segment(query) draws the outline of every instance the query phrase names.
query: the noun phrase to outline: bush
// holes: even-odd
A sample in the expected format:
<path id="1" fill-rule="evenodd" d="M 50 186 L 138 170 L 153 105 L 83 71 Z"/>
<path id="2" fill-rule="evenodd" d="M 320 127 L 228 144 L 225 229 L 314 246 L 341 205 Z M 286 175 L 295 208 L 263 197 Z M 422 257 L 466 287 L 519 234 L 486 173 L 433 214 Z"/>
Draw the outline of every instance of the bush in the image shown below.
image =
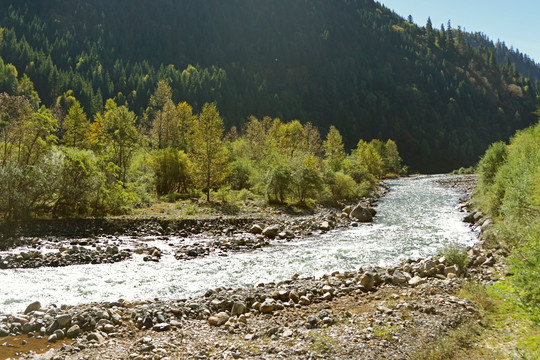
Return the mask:
<path id="1" fill-rule="evenodd" d="M 451 242 L 444 247 L 439 253 L 446 258 L 446 265 L 449 266 L 457 265 L 461 272 L 466 272 L 467 265 L 469 261 L 466 249 L 462 248 L 455 242 Z"/>
<path id="2" fill-rule="evenodd" d="M 151 158 L 150 162 L 155 174 L 155 187 L 158 195 L 165 195 L 174 192 L 186 192 L 191 179 L 191 172 L 190 174 L 191 165 L 188 157 L 183 151 L 179 151 L 173 148 L 167 148 L 154 151 Z"/>
<path id="3" fill-rule="evenodd" d="M 358 196 L 357 191 L 359 190 L 358 185 L 351 176 L 347 175 L 342 172 L 328 173 L 326 177 L 326 182 L 328 187 L 331 199 L 333 203 L 337 203 L 341 201 L 355 200 Z"/>
<path id="4" fill-rule="evenodd" d="M 288 166 L 280 165 L 275 168 L 268 171 L 266 178 L 266 191 L 268 198 L 270 202 L 275 201 L 282 203 L 284 203 L 291 189 L 293 181 L 291 172 Z"/>
<path id="5" fill-rule="evenodd" d="M 96 163 L 96 157 L 92 151 L 73 148 L 62 148 L 63 155 L 60 175 L 57 180 L 58 184 L 58 191 L 52 213 L 56 215 L 71 215 L 75 214 L 82 215 L 87 215 L 92 211 L 91 203 L 100 185 L 98 170 Z"/>
<path id="6" fill-rule="evenodd" d="M 536 316 L 540 316 L 540 291 L 538 285 L 540 279 L 540 122 L 534 126 L 519 132 L 511 139 L 509 146 L 499 143 L 493 144 L 486 152 L 479 164 L 479 186 L 474 198 L 476 202 L 484 211 L 488 211 L 496 219 L 494 228 L 500 242 L 513 249 L 511 256 L 514 274 L 512 278 L 519 297 L 524 305 Z"/>
<path id="7" fill-rule="evenodd" d="M 322 190 L 323 186 L 322 180 L 319 174 L 315 169 L 307 167 L 302 167 L 294 172 L 293 176 L 294 184 L 294 192 L 300 204 L 306 204 L 306 200 L 310 198 L 315 200 L 318 196 L 318 193 Z"/>

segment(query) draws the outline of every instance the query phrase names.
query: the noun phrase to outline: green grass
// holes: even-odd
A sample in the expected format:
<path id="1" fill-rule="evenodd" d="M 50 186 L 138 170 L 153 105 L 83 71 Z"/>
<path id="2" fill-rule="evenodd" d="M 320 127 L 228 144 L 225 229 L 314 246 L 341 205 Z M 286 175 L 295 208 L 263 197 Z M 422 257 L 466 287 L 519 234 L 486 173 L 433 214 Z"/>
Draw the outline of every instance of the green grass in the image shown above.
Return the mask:
<path id="1" fill-rule="evenodd" d="M 473 282 L 464 283 L 460 295 L 470 300 L 475 304 L 479 311 L 476 317 L 445 334 L 438 335 L 435 341 L 425 342 L 409 357 L 416 360 L 442 360 L 463 359 L 480 360 L 484 359 L 497 360 L 513 359 L 518 360 L 540 360 L 540 328 L 533 315 L 522 306 L 509 279 L 487 287 Z"/>

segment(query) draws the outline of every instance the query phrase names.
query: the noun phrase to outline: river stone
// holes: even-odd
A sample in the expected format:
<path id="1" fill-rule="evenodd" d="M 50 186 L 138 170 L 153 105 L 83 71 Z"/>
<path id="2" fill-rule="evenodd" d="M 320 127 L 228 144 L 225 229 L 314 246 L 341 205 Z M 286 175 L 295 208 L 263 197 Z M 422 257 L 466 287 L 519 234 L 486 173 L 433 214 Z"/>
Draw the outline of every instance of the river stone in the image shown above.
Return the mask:
<path id="1" fill-rule="evenodd" d="M 448 276 L 449 274 L 453 274 L 457 275 L 458 271 L 457 265 L 452 265 L 454 266 L 446 267 L 445 268 L 443 272 L 445 276 Z"/>
<path id="2" fill-rule="evenodd" d="M 320 224 L 319 229 L 323 231 L 327 231 L 331 230 L 331 227 L 328 221 L 324 221 Z"/>
<path id="3" fill-rule="evenodd" d="M 229 318 L 228 314 L 225 312 L 220 312 L 213 316 L 209 317 L 207 321 L 210 326 L 217 326 L 217 327 L 221 326 L 225 324 Z"/>
<path id="4" fill-rule="evenodd" d="M 272 225 L 267 227 L 263 230 L 262 234 L 267 237 L 272 238 L 276 237 L 279 233 L 279 226 L 277 225 Z"/>
<path id="5" fill-rule="evenodd" d="M 426 280 L 418 276 L 415 276 L 409 280 L 408 283 L 409 285 L 414 287 L 421 284 L 425 282 Z"/>
<path id="6" fill-rule="evenodd" d="M 268 301 L 263 302 L 261 305 L 259 310 L 264 314 L 269 314 L 273 312 L 276 308 L 275 303 L 272 302 L 267 300 Z"/>
<path id="7" fill-rule="evenodd" d="M 29 304 L 24 312 L 24 314 L 27 314 L 33 311 L 37 311 L 41 309 L 41 305 L 39 301 L 36 301 L 30 304 Z"/>
<path id="8" fill-rule="evenodd" d="M 296 303 L 299 301 L 300 297 L 300 296 L 296 290 L 291 290 L 289 294 L 289 299 Z"/>
<path id="9" fill-rule="evenodd" d="M 171 325 L 167 323 L 163 322 L 165 323 L 161 323 L 154 325 L 153 330 L 156 331 L 161 332 L 165 331 L 169 331 L 171 329 Z"/>
<path id="10" fill-rule="evenodd" d="M 27 334 L 32 331 L 33 327 L 34 327 L 34 323 L 27 322 L 22 326 L 22 330 L 21 330 L 23 334 Z"/>
<path id="11" fill-rule="evenodd" d="M 295 238 L 295 234 L 292 230 L 286 229 L 284 232 L 284 238 L 288 239 L 292 239 Z"/>
<path id="12" fill-rule="evenodd" d="M 112 324 L 105 324 L 103 327 L 103 331 L 106 333 L 110 333 L 114 331 L 115 330 L 115 326 Z"/>
<path id="13" fill-rule="evenodd" d="M 399 284 L 406 283 L 408 279 L 406 275 L 401 271 L 400 270 L 396 270 L 393 274 L 392 279 L 394 282 Z"/>
<path id="14" fill-rule="evenodd" d="M 9 334 L 9 330 L 3 327 L 3 326 L 1 327 L 0 328 L 0 337 L 7 337 Z"/>
<path id="15" fill-rule="evenodd" d="M 307 297 L 305 296 L 301 296 L 299 299 L 299 303 L 302 305 L 307 305 L 311 304 L 311 300 Z"/>
<path id="16" fill-rule="evenodd" d="M 332 294 L 330 292 L 326 292 L 322 297 L 322 300 L 327 301 L 333 300 L 332 299 Z"/>
<path id="17" fill-rule="evenodd" d="M 334 292 L 334 288 L 331 286 L 327 284 L 325 284 L 322 289 L 323 293 L 329 292 L 327 293 L 333 294 Z"/>
<path id="18" fill-rule="evenodd" d="M 361 205 L 359 205 L 354 208 L 350 214 L 350 217 L 356 219 L 357 221 L 364 222 L 370 222 L 373 220 L 373 216 L 371 212 L 366 208 Z"/>
<path id="19" fill-rule="evenodd" d="M 56 335 L 57 340 L 63 340 L 65 338 L 65 334 L 63 330 L 59 329 L 57 329 L 54 333 L 54 335 Z"/>
<path id="20" fill-rule="evenodd" d="M 81 330 L 79 326 L 80 325 L 74 324 L 76 325 L 72 325 L 68 330 L 67 329 L 66 336 L 71 339 L 75 338 L 80 334 Z"/>
<path id="21" fill-rule="evenodd" d="M 102 344 L 105 340 L 105 339 L 101 334 L 97 332 L 93 332 L 93 333 L 88 334 L 87 339 L 88 341 L 92 341 L 93 340 L 100 344 Z"/>
<path id="22" fill-rule="evenodd" d="M 253 234 L 261 234 L 263 231 L 262 227 L 258 224 L 254 224 L 250 229 L 249 232 Z"/>
<path id="23" fill-rule="evenodd" d="M 68 314 L 64 314 L 56 317 L 56 320 L 58 323 L 59 328 L 63 328 L 67 326 L 71 321 L 72 320 L 72 316 Z"/>
<path id="24" fill-rule="evenodd" d="M 374 274 L 370 272 L 367 272 L 363 274 L 360 280 L 360 285 L 367 291 L 371 290 L 374 286 L 375 283 Z"/>
<path id="25" fill-rule="evenodd" d="M 231 316 L 237 316 L 243 314 L 247 311 L 247 309 L 246 305 L 242 302 L 235 302 L 232 307 L 231 312 Z"/>
<path id="26" fill-rule="evenodd" d="M 52 334 L 51 334 L 48 339 L 48 342 L 54 343 L 55 342 L 58 340 L 57 337 L 56 333 Z"/>
<path id="27" fill-rule="evenodd" d="M 56 320 L 47 328 L 46 333 L 47 335 L 51 335 L 59 328 L 59 324 L 57 320 Z"/>

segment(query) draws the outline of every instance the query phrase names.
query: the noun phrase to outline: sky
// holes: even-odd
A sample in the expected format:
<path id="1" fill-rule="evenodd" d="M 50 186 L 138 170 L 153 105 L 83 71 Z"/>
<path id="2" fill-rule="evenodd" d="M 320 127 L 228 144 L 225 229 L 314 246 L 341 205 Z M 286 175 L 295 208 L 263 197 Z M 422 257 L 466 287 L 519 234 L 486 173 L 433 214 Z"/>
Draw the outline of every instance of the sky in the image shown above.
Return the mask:
<path id="1" fill-rule="evenodd" d="M 441 24 L 447 25 L 449 19 L 453 29 L 459 26 L 468 32 L 481 32 L 488 36 L 494 43 L 499 40 L 534 59 L 536 63 L 540 63 L 540 0 L 376 0 L 380 3 L 405 18 L 412 14 L 414 23 L 424 27 L 429 16 L 434 28 L 440 28 Z"/>

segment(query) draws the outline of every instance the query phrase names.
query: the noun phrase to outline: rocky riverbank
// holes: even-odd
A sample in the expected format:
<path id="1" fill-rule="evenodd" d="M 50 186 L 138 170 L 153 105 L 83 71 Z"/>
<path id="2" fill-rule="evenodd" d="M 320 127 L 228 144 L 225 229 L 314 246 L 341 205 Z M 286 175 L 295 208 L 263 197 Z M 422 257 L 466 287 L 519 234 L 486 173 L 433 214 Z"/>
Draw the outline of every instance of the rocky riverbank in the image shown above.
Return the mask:
<path id="1" fill-rule="evenodd" d="M 44 308 L 38 303 L 29 304 L 23 314 L 0 316 L 0 336 L 23 334 L 28 337 L 42 338 L 51 343 L 68 338 L 74 341 L 46 355 L 23 355 L 22 358 L 61 359 L 172 359 L 257 358 L 358 358 L 373 359 L 406 358 L 423 342 L 433 340 L 442 332 L 472 318 L 477 310 L 472 303 L 456 296 L 465 278 L 484 283 L 493 281 L 502 264 L 500 257 L 503 253 L 484 251 L 480 246 L 468 250 L 469 268 L 461 269 L 456 265 L 448 266 L 446 258 L 430 258 L 404 262 L 397 267 L 360 269 L 354 272 L 341 273 L 337 272 L 318 279 L 296 277 L 276 284 L 270 283 L 244 289 L 219 288 L 210 290 L 201 298 L 166 301 L 131 302 L 122 298 L 114 302 L 88 304 L 74 307 L 50 305 Z"/>
<path id="2" fill-rule="evenodd" d="M 362 199 L 353 206 L 347 206 L 342 210 L 335 208 L 320 207 L 310 212 L 292 214 L 278 210 L 255 213 L 255 216 L 222 217 L 206 219 L 171 219 L 165 218 L 133 219 L 90 219 L 36 220 L 31 222 L 5 223 L 1 225 L 5 231 L 0 240 L 0 250 L 5 250 L 0 255 L 0 269 L 52 267 L 86 264 L 97 264 L 119 262 L 130 258 L 135 254 L 145 254 L 144 261 L 159 261 L 163 254 L 173 254 L 177 260 L 188 260 L 213 254 L 227 255 L 229 253 L 254 251 L 278 241 L 293 241 L 309 235 L 323 233 L 340 227 L 358 226 L 360 222 L 370 222 L 377 211 L 373 209 L 380 197 L 388 191 L 388 186 L 381 182 L 372 196 Z"/>
<path id="3" fill-rule="evenodd" d="M 255 358 L 274 359 L 358 358 L 367 359 L 409 358 L 416 350 L 452 329 L 474 318 L 477 310 L 472 303 L 458 296 L 462 282 L 470 280 L 482 283 L 495 281 L 503 266 L 504 251 L 485 251 L 480 243 L 467 251 L 468 267 L 463 269 L 441 257 L 405 261 L 397 266 L 385 268 L 375 267 L 344 273 L 337 272 L 318 278 L 302 278 L 295 276 L 285 282 L 264 284 L 242 289 L 218 288 L 209 290 L 200 298 L 160 301 L 132 302 L 128 299 L 74 306 L 30 304 L 24 313 L 13 315 L 0 315 L 0 341 L 6 347 L 19 346 L 21 358 L 50 359 L 249 359 Z M 242 233 L 271 241 L 287 241 L 287 230 L 294 224 L 275 221 L 258 225 L 253 222 Z M 306 231 L 325 231 L 327 221 L 329 227 L 352 225 L 349 216 L 336 214 L 313 219 Z M 52 345 L 64 341 L 60 347 L 42 355 L 28 354 L 21 337 L 40 340 Z M 481 214 L 475 214 L 475 226 L 488 220 Z M 273 236 L 262 235 L 272 229 Z M 232 238 L 222 231 L 224 238 Z"/>

